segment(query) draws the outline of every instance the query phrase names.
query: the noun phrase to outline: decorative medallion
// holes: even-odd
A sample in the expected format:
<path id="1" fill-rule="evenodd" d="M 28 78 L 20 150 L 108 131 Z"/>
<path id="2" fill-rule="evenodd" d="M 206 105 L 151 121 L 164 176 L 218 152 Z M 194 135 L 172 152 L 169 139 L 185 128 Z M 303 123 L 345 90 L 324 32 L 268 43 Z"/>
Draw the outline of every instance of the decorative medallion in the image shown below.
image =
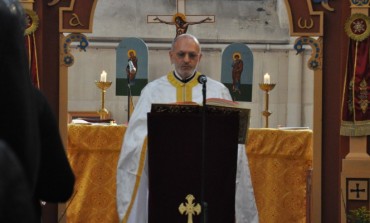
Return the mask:
<path id="1" fill-rule="evenodd" d="M 364 7 L 368 6 L 369 2 L 369 0 L 351 0 L 351 4 L 358 7 Z"/>
<path id="2" fill-rule="evenodd" d="M 39 18 L 36 13 L 36 12 L 33 11 L 28 9 L 25 9 L 26 15 L 26 26 L 25 35 L 29 35 L 33 33 L 37 30 L 39 23 Z"/>
<path id="3" fill-rule="evenodd" d="M 369 37 L 370 33 L 370 21 L 369 17 L 365 15 L 360 13 L 355 13 L 357 14 L 352 14 L 345 24 L 345 30 L 348 36 L 352 39 L 356 41 L 361 41 L 368 37 Z"/>

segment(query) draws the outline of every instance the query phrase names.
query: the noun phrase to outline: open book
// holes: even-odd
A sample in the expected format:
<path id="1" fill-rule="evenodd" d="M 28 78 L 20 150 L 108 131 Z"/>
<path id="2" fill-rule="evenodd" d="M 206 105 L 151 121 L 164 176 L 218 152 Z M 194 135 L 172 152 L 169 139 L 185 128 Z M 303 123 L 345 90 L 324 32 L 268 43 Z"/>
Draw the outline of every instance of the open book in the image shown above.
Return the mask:
<path id="1" fill-rule="evenodd" d="M 218 109 L 222 109 L 226 111 L 237 111 L 239 114 L 239 133 L 238 140 L 239 144 L 246 144 L 247 140 L 247 135 L 249 127 L 250 119 L 250 109 L 245 108 L 241 107 L 239 103 L 237 102 L 224 99 L 216 98 L 210 98 L 206 100 L 206 105 L 210 108 Z"/>
<path id="2" fill-rule="evenodd" d="M 206 111 L 209 115 L 210 113 L 217 114 L 228 114 L 238 112 L 239 118 L 239 127 L 238 144 L 245 144 L 247 139 L 247 134 L 249 127 L 250 109 L 240 107 L 239 103 L 228 100 L 215 98 L 210 98 L 206 100 Z M 203 106 L 193 102 L 180 102 L 182 103 L 160 104 L 152 104 L 151 112 L 172 113 L 201 113 Z"/>
<path id="3" fill-rule="evenodd" d="M 209 105 L 221 106 L 230 107 L 240 107 L 240 104 L 237 102 L 229 100 L 217 98 L 209 98 L 207 99 L 206 100 L 206 104 Z"/>

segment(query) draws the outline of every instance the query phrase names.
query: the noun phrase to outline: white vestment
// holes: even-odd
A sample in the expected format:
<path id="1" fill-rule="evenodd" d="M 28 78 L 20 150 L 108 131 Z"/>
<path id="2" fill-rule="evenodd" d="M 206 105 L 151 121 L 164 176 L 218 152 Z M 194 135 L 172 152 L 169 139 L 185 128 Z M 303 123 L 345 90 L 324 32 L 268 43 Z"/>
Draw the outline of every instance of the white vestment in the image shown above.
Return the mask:
<path id="1" fill-rule="evenodd" d="M 197 79 L 200 74 L 198 71 L 194 78 L 185 84 L 174 77 L 173 71 L 169 74 L 147 84 L 143 90 L 133 113 L 130 119 L 125 135 L 118 163 L 117 176 L 117 206 L 120 222 L 125 223 L 148 223 L 148 173 L 146 156 L 147 114 L 151 109 L 152 103 L 168 103 L 192 101 L 201 104 L 203 100 L 202 89 L 202 85 L 198 83 Z M 236 181 L 236 188 L 235 207 L 236 223 L 258 223 L 258 213 L 255 201 L 247 157 L 246 156 L 244 143 L 238 146 L 238 155 Z M 207 90 L 206 94 L 207 98 L 219 98 L 231 100 L 229 90 L 221 83 L 209 78 L 207 80 Z"/>

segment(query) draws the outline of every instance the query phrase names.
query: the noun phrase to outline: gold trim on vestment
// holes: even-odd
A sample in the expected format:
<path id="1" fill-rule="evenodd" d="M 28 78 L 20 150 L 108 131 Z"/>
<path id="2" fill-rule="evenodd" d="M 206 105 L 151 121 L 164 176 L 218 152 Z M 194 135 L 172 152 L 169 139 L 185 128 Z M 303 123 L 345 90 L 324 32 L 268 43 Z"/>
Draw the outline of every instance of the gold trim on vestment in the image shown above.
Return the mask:
<path id="1" fill-rule="evenodd" d="M 201 74 L 200 72 L 196 72 L 195 76 L 189 82 L 185 83 L 182 82 L 175 77 L 172 71 L 167 74 L 167 78 L 170 83 L 176 88 L 176 102 L 188 102 L 192 101 L 192 88 L 198 84 L 198 78 Z"/>
<path id="2" fill-rule="evenodd" d="M 146 155 L 147 147 L 147 137 L 145 137 L 141 152 L 140 157 L 139 165 L 138 167 L 134 189 L 133 191 L 131 200 L 125 215 L 122 221 L 122 223 L 127 223 L 130 213 L 134 204 L 135 200 L 139 187 L 142 174 L 144 168 Z"/>

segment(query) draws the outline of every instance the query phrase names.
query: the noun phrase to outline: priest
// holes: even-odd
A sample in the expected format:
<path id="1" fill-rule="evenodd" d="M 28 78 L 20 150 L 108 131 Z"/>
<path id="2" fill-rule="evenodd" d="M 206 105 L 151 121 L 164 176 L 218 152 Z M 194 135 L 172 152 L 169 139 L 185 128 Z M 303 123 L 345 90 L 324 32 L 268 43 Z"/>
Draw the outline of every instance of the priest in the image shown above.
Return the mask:
<path id="1" fill-rule="evenodd" d="M 146 143 L 147 129 L 147 113 L 150 111 L 152 103 L 195 102 L 201 104 L 203 99 L 202 92 L 202 85 L 198 83 L 198 78 L 201 73 L 196 70 L 202 56 L 201 48 L 197 38 L 189 34 L 182 34 L 174 39 L 169 53 L 171 64 L 174 64 L 174 71 L 169 72 L 168 74 L 148 84 L 143 90 L 139 100 L 131 117 L 125 136 L 118 163 L 117 176 L 117 206 L 120 222 L 125 223 L 144 223 L 148 222 L 148 172 Z M 236 217 L 236 223 L 258 223 L 258 216 L 250 174 L 249 168 L 244 145 L 238 145 L 238 155 L 236 179 L 235 211 Z M 230 94 L 227 88 L 221 83 L 208 78 L 207 83 L 207 90 L 206 94 L 208 98 L 218 98 L 231 100 Z M 185 138 L 187 134 L 179 129 L 178 134 L 183 134 Z"/>

